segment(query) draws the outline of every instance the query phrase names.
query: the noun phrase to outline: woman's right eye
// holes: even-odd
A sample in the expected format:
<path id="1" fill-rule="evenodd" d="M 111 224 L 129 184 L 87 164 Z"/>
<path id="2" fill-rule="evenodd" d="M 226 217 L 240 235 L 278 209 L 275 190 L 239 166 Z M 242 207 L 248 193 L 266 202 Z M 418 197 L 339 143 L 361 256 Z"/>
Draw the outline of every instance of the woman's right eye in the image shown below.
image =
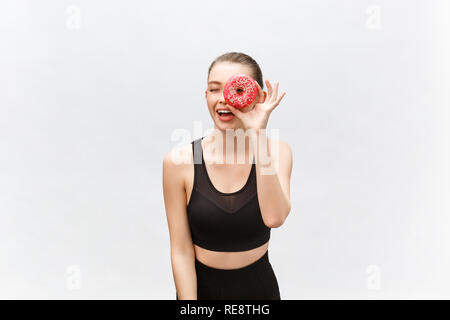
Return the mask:
<path id="1" fill-rule="evenodd" d="M 210 89 L 211 93 L 213 91 L 217 91 L 219 89 Z"/>

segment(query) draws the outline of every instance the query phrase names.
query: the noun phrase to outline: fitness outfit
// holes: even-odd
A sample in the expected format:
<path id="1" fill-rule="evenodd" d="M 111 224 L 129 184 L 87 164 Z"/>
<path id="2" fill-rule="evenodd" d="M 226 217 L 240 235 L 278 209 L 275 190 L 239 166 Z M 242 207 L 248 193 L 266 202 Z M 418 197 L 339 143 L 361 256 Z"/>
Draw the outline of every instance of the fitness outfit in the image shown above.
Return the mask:
<path id="1" fill-rule="evenodd" d="M 188 219 L 193 243 L 203 248 L 215 251 L 230 252 L 247 251 L 258 247 L 269 241 L 271 228 L 267 227 L 263 222 L 259 206 L 257 193 L 255 159 L 253 158 L 251 171 L 246 183 L 240 190 L 230 193 L 224 193 L 216 189 L 209 178 L 203 157 L 201 141 L 203 137 L 191 142 L 193 150 L 194 166 L 194 180 L 192 192 L 187 207 Z M 263 256 L 249 265 L 236 269 L 219 269 L 208 266 L 195 259 L 195 264 L 197 279 L 197 299 L 275 299 L 280 300 L 280 294 L 277 279 L 270 263 L 267 250 Z"/>

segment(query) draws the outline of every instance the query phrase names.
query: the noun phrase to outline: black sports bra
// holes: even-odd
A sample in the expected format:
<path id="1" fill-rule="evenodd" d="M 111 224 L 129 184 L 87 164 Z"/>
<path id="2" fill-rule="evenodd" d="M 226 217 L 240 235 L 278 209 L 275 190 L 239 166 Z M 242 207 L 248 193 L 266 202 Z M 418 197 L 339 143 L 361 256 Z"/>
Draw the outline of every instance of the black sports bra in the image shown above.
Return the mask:
<path id="1" fill-rule="evenodd" d="M 264 224 L 261 214 L 257 196 L 256 173 L 254 158 L 251 171 L 246 183 L 240 190 L 230 193 L 223 193 L 215 188 L 208 175 L 203 157 L 203 151 L 201 143 L 203 137 L 191 142 L 193 150 L 194 166 L 194 179 L 192 192 L 187 207 L 187 214 L 193 243 L 205 249 L 216 251 L 228 251 L 232 252 L 245 251 L 261 246 L 269 240 L 271 229 Z"/>

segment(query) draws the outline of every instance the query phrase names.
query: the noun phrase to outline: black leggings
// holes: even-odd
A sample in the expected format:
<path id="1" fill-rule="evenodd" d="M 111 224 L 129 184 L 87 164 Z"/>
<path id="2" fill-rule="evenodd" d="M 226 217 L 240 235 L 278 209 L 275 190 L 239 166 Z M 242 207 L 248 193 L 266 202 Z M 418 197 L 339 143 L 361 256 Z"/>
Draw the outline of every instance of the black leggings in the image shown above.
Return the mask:
<path id="1" fill-rule="evenodd" d="M 205 265 L 195 258 L 195 264 L 197 279 L 197 300 L 212 300 L 233 299 L 237 300 L 248 299 L 281 300 L 277 278 L 270 263 L 267 250 L 263 256 L 251 264 L 241 268 L 235 269 L 218 269 Z M 176 293 L 176 298 L 178 301 L 178 296 Z"/>

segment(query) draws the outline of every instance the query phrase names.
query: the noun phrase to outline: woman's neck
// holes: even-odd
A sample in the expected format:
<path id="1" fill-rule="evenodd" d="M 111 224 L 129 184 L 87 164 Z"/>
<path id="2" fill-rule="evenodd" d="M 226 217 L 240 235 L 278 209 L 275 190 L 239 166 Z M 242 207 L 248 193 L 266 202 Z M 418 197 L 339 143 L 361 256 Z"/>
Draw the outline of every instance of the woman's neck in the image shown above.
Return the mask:
<path id="1" fill-rule="evenodd" d="M 250 139 L 245 134 L 241 134 L 230 131 L 227 136 L 223 130 L 215 130 L 210 134 L 206 135 L 203 140 L 203 145 L 209 155 L 208 158 L 213 158 L 217 164 L 248 164 L 252 162 L 252 154 L 250 154 Z"/>

